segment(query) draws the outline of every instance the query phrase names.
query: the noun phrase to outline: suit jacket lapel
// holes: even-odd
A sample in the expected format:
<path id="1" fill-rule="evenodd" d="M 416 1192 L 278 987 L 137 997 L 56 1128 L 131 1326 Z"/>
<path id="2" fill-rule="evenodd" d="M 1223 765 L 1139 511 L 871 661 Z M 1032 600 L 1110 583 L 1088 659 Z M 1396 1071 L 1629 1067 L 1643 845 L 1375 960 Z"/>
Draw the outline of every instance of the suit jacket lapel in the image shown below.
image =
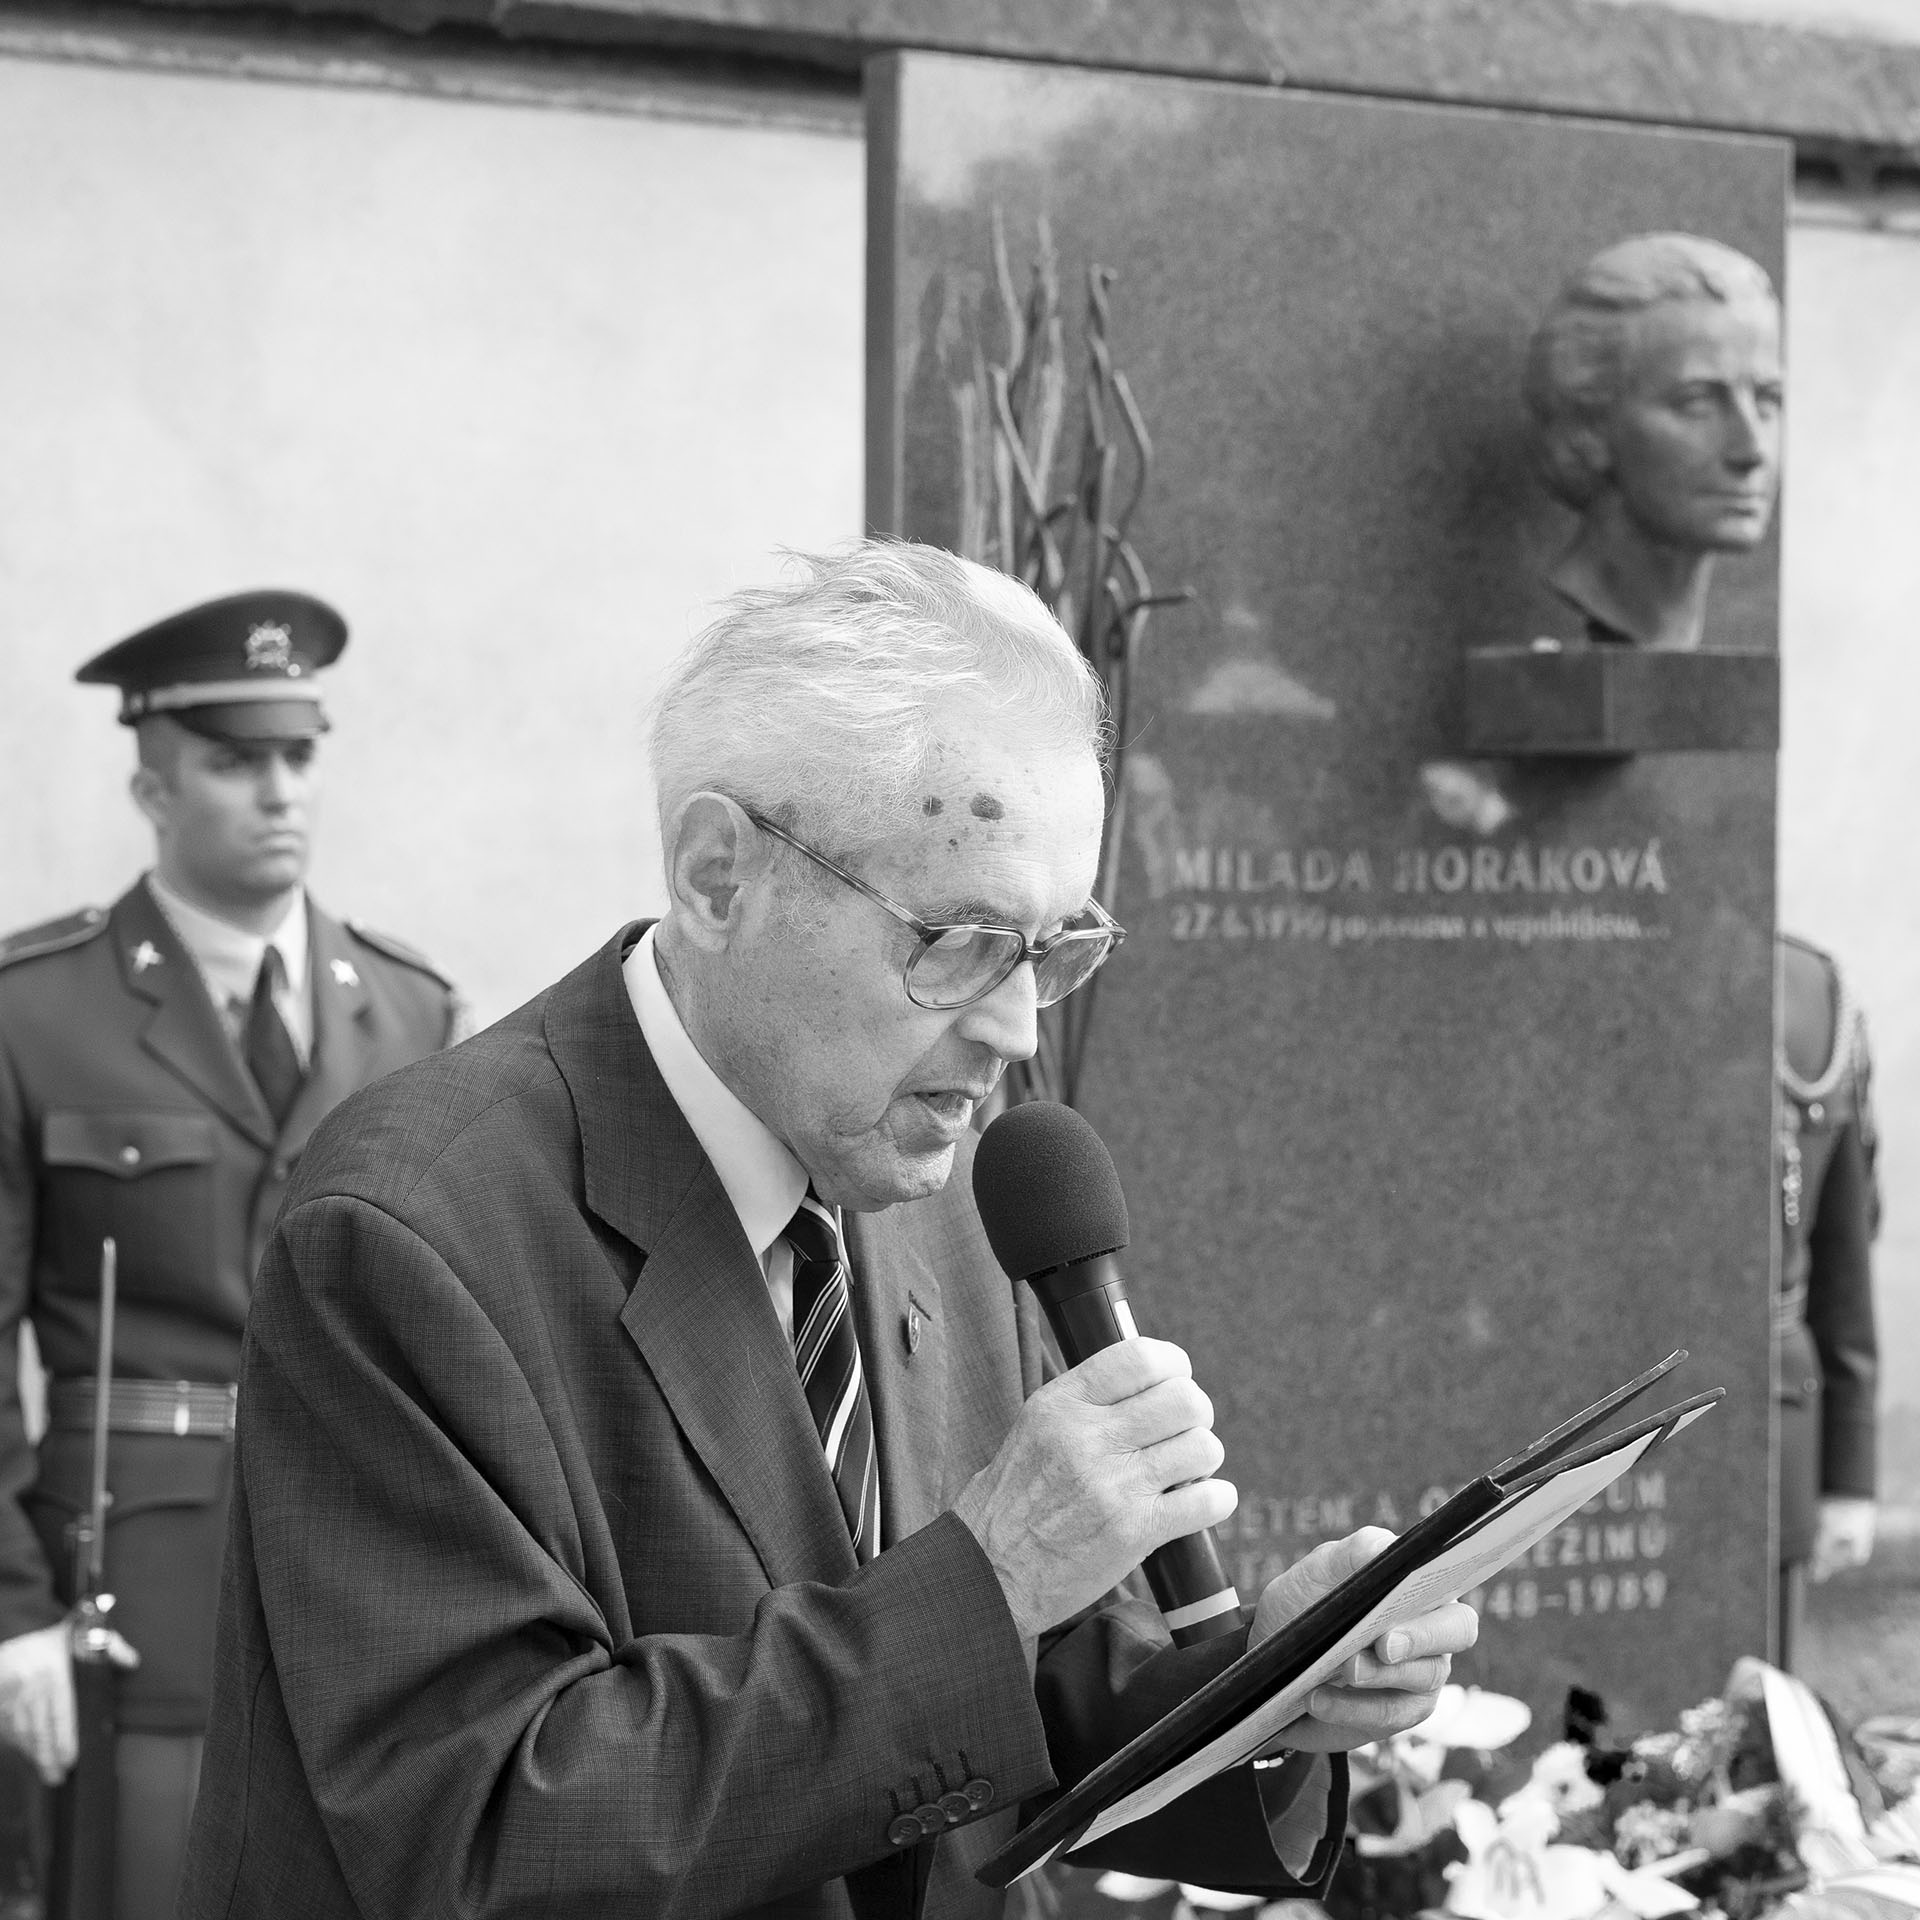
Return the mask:
<path id="1" fill-rule="evenodd" d="M 208 993 L 198 968 L 142 880 L 117 902 L 111 912 L 110 937 L 129 992 L 153 1005 L 154 1011 L 142 1035 L 142 1044 L 261 1148 L 271 1148 L 275 1132 L 272 1117 L 246 1070 Z"/>
<path id="2" fill-rule="evenodd" d="M 883 1544 L 894 1544 L 928 1524 L 947 1504 L 944 1482 L 948 1368 L 938 1277 L 908 1235 L 900 1207 L 882 1213 L 845 1216 L 856 1326 L 872 1403 L 879 1451 Z"/>
<path id="3" fill-rule="evenodd" d="M 628 1000 L 620 964 L 639 928 L 630 928 L 550 992 L 544 1016 L 547 1043 L 572 1096 L 580 1129 L 588 1209 L 646 1255 L 621 1318 L 686 1436 L 754 1544 L 770 1583 L 843 1580 L 856 1569 L 852 1547 L 796 1373 L 791 1348 L 775 1316 L 761 1271 L 723 1187 L 660 1077 Z"/>
<path id="4" fill-rule="evenodd" d="M 313 1014 L 313 1042 L 308 1072 L 280 1130 L 278 1145 L 284 1157 L 302 1150 L 320 1120 L 349 1094 L 366 1083 L 377 1038 L 372 1027 L 369 995 L 346 931 L 308 897 L 307 906 L 309 937 L 309 991 Z"/>

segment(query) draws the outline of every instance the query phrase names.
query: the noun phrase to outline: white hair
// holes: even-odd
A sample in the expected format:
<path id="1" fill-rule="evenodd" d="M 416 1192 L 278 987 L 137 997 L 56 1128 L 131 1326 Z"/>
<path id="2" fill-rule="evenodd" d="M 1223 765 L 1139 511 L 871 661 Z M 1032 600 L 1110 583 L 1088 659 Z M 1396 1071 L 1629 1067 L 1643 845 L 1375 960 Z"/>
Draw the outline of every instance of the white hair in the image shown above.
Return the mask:
<path id="1" fill-rule="evenodd" d="M 845 854 L 869 846 L 915 799 L 943 723 L 957 716 L 992 722 L 1035 751 L 1103 752 L 1108 724 L 1099 680 L 1054 616 L 1023 583 L 940 549 L 906 542 L 867 540 L 821 555 L 793 555 L 793 576 L 781 585 L 741 590 L 677 660 L 650 713 L 649 740 L 662 830 L 691 793 L 716 790 L 786 826 L 820 835 Z"/>

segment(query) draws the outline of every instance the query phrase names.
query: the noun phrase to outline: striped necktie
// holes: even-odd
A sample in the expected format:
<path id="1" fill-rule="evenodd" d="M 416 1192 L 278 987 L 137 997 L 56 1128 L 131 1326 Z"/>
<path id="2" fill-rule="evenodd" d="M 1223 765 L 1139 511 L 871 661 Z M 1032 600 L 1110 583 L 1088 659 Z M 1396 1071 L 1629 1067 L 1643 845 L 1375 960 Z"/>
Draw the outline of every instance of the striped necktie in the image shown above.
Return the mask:
<path id="1" fill-rule="evenodd" d="M 851 1313 L 848 1274 L 836 1216 L 809 1190 L 785 1231 L 794 1252 L 793 1297 L 794 1344 L 798 1374 L 848 1526 L 857 1559 L 863 1563 L 874 1557 L 879 1530 L 878 1481 L 872 1414 Z"/>

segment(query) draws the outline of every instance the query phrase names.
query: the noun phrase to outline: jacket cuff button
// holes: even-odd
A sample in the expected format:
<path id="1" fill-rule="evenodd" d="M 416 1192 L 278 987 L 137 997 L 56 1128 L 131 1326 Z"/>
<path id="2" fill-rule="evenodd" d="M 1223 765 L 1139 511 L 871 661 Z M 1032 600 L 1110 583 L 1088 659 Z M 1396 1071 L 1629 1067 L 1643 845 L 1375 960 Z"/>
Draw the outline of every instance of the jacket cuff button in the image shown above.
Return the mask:
<path id="1" fill-rule="evenodd" d="M 915 1810 L 914 1817 L 924 1837 L 933 1837 L 945 1831 L 949 1823 L 946 1814 L 938 1804 L 929 1801 Z"/>
<path id="2" fill-rule="evenodd" d="M 962 1790 L 969 1805 L 976 1811 L 983 1809 L 992 1802 L 994 1795 L 993 1785 L 985 1778 L 977 1777 L 968 1781 Z"/>
<path id="3" fill-rule="evenodd" d="M 901 1814 L 891 1822 L 887 1830 L 887 1838 L 890 1844 L 897 1848 L 903 1848 L 917 1844 L 922 1837 L 920 1820 L 913 1814 Z"/>
<path id="4" fill-rule="evenodd" d="M 942 1795 L 938 1804 L 950 1825 L 957 1825 L 971 1818 L 974 1810 L 972 1803 L 963 1791 L 953 1791 Z"/>

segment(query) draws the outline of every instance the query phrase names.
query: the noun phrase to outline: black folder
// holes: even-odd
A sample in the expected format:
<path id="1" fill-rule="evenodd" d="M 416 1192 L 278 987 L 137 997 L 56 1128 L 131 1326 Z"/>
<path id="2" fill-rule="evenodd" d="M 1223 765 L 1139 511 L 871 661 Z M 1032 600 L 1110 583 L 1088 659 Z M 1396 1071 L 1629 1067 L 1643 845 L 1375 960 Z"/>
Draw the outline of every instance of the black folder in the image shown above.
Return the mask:
<path id="1" fill-rule="evenodd" d="M 981 1880 L 1002 1888 L 1039 1865 L 1153 1811 L 1211 1774 L 1251 1757 L 1280 1729 L 1250 1735 L 1262 1716 L 1398 1596 L 1412 1613 L 1458 1597 L 1522 1554 L 1582 1503 L 1724 1396 L 1716 1387 L 1596 1439 L 1588 1437 L 1685 1359 L 1680 1349 L 1456 1492 L 1340 1585 L 1221 1673 L 1054 1801 L 979 1869 Z M 1384 1620 L 1359 1645 L 1388 1630 Z"/>

